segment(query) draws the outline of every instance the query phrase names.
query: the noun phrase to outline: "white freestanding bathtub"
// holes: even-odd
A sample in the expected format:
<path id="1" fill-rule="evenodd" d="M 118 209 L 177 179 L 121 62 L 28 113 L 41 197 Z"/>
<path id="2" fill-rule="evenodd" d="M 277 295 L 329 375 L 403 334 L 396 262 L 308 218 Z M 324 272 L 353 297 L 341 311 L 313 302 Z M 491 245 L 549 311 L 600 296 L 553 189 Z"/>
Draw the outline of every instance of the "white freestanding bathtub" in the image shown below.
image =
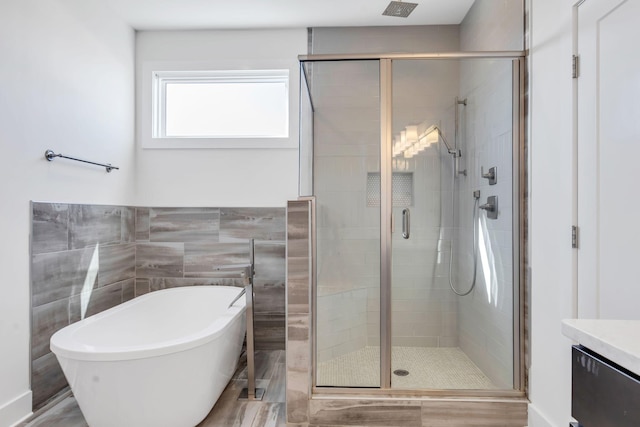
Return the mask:
<path id="1" fill-rule="evenodd" d="M 193 427 L 206 417 L 229 381 L 237 365 L 245 332 L 245 297 L 241 298 L 230 307 L 232 301 L 243 288 L 223 286 L 194 286 L 161 290 L 144 295 L 68 326 L 53 335 L 50 343 L 86 420 L 91 427 Z"/>

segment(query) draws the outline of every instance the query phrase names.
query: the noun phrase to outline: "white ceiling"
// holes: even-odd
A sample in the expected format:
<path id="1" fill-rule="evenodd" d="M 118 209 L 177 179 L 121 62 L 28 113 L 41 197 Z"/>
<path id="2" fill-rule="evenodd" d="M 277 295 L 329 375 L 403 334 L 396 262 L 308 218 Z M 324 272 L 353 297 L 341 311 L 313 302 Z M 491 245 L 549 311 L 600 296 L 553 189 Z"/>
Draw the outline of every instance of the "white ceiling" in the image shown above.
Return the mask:
<path id="1" fill-rule="evenodd" d="M 410 0 L 419 4 L 407 19 L 381 15 L 390 0 L 197 0 L 103 0 L 135 29 L 142 30 L 179 29 L 228 29 L 357 26 L 432 25 L 459 24 L 475 0 Z"/>

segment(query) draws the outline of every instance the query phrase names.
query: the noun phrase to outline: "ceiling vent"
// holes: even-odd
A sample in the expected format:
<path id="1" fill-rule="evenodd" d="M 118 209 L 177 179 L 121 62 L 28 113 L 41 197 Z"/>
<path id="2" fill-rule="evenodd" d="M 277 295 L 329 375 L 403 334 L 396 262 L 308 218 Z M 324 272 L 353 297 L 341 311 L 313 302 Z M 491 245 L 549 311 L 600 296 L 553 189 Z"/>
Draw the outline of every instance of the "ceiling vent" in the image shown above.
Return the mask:
<path id="1" fill-rule="evenodd" d="M 388 16 L 400 17 L 404 18 L 408 17 L 418 4 L 416 3 L 412 3 L 397 1 L 391 1 L 385 10 L 382 14 Z"/>

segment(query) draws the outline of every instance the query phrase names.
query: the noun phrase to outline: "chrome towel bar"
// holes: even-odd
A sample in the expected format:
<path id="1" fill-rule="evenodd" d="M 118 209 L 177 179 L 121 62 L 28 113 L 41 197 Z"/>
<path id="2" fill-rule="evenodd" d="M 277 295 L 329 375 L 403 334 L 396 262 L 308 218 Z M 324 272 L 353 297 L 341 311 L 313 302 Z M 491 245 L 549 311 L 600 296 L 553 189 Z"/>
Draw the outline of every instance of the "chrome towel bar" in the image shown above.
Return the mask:
<path id="1" fill-rule="evenodd" d="M 114 166 L 110 164 L 104 164 L 80 159 L 68 156 L 61 154 L 57 154 L 52 150 L 49 149 L 45 151 L 45 156 L 46 160 L 51 161 L 56 157 L 59 157 L 68 159 L 81 162 L 95 165 L 103 167 L 106 169 L 106 172 L 110 172 L 114 169 L 119 171 L 119 167 Z"/>

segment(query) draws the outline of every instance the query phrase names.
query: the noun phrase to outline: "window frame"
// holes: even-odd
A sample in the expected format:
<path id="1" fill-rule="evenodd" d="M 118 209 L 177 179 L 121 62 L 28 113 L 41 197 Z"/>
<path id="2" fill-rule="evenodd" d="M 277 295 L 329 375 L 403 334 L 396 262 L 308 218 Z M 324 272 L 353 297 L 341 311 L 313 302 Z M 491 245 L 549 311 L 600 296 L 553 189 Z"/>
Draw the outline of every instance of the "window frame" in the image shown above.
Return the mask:
<path id="1" fill-rule="evenodd" d="M 295 85 L 290 67 L 270 67 L 246 69 L 199 69 L 195 67 L 164 67 L 151 64 L 145 64 L 143 78 L 144 87 L 149 88 L 142 93 L 142 109 L 143 119 L 141 133 L 141 148 L 146 149 L 234 148 L 251 148 L 255 149 L 270 148 L 298 148 L 296 123 L 292 118 L 296 113 L 294 96 L 298 96 L 292 89 Z M 163 122 L 165 111 L 166 93 L 164 89 L 167 83 L 189 80 L 195 82 L 217 81 L 222 82 L 237 82 L 241 81 L 252 82 L 260 81 L 267 82 L 284 82 L 287 90 L 287 128 L 288 136 L 262 136 L 258 137 L 234 136 L 212 136 L 208 137 L 188 136 L 181 137 L 165 136 Z"/>

